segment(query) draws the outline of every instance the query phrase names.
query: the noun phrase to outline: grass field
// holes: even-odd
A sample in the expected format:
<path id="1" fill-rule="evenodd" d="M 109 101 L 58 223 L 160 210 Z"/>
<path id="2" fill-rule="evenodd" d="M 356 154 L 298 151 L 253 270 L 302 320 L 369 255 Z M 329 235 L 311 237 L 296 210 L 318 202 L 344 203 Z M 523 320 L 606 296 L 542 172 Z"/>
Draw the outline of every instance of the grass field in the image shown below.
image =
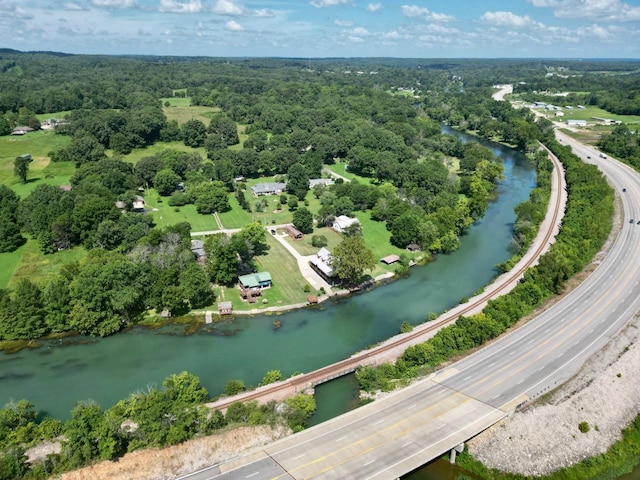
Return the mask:
<path id="1" fill-rule="evenodd" d="M 205 231 L 218 230 L 217 225 L 212 215 L 204 215 L 197 213 L 195 205 L 187 205 L 180 207 L 173 207 L 168 204 L 169 197 L 161 197 L 155 189 L 150 189 L 145 192 L 145 203 L 148 209 L 152 209 L 150 213 L 153 217 L 154 223 L 161 228 L 179 223 L 185 221 L 190 223 L 193 231 Z"/>
<path id="2" fill-rule="evenodd" d="M 0 184 L 4 184 L 13 188 L 22 196 L 27 194 L 40 183 L 48 183 L 56 185 L 67 184 L 75 169 L 73 165 L 66 162 L 58 164 L 51 163 L 48 155 L 50 151 L 66 146 L 70 141 L 70 137 L 62 135 L 57 135 L 50 131 L 35 131 L 22 136 L 0 136 Z M 13 174 L 15 157 L 26 153 L 31 154 L 33 160 L 29 166 L 28 182 L 25 186 Z"/>
<path id="3" fill-rule="evenodd" d="M 154 144 L 145 148 L 132 150 L 134 151 L 124 157 L 124 161 L 132 163 L 135 165 L 141 158 L 159 155 L 164 149 L 171 149 L 191 153 L 195 152 L 200 154 L 203 159 L 207 158 L 204 147 L 194 148 L 186 146 L 180 141 L 175 141 L 173 142 L 157 142 Z M 106 154 L 112 156 L 112 152 L 108 150 Z"/>
<path id="4" fill-rule="evenodd" d="M 269 249 L 267 254 L 256 258 L 259 271 L 266 271 L 271 274 L 273 283 L 271 288 L 263 290 L 262 296 L 258 298 L 256 303 L 250 304 L 242 300 L 237 287 L 218 287 L 214 289 L 218 301 L 231 301 L 235 310 L 264 309 L 270 307 L 301 303 L 306 301 L 307 296 L 316 292 L 304 292 L 305 280 L 300 273 L 295 258 L 278 242 L 268 235 L 267 242 Z M 267 299 L 267 303 L 263 303 L 263 299 Z"/>
<path id="5" fill-rule="evenodd" d="M 86 254 L 86 250 L 81 247 L 77 247 L 71 250 L 61 251 L 54 254 L 46 255 L 41 252 L 38 242 L 34 240 L 28 240 L 26 244 L 15 252 L 0 254 L 0 266 L 3 267 L 0 276 L 0 288 L 13 286 L 20 279 L 25 278 L 44 286 L 49 280 L 57 275 L 63 265 L 70 262 L 82 259 Z"/>
<path id="6" fill-rule="evenodd" d="M 564 113 L 564 117 L 556 117 L 552 111 L 544 111 L 548 118 L 552 120 L 565 122 L 570 119 L 575 120 L 586 120 L 590 124 L 595 124 L 599 122 L 594 117 L 609 119 L 616 121 L 620 121 L 624 123 L 636 123 L 640 122 L 640 116 L 632 115 L 616 115 L 594 106 L 586 106 L 585 109 L 576 109 L 578 108 L 569 109 L 563 108 L 562 112 Z"/>
<path id="7" fill-rule="evenodd" d="M 238 151 L 243 149 L 244 143 L 247 139 L 248 138 L 248 134 L 244 133 L 246 132 L 246 127 L 248 126 L 239 124 L 238 123 L 237 128 L 239 139 L 239 143 L 235 145 L 232 145 L 228 147 L 231 151 L 232 150 Z"/>
<path id="8" fill-rule="evenodd" d="M 362 184 L 369 184 L 372 182 L 372 178 L 362 177 L 357 175 L 350 172 L 346 169 L 346 163 L 339 162 L 337 163 L 328 165 L 324 165 L 324 167 L 339 175 L 340 175 L 352 181 L 355 179 Z"/>
<path id="9" fill-rule="evenodd" d="M 311 240 L 314 235 L 323 235 L 327 240 L 327 249 L 331 251 L 341 242 L 344 237 L 339 233 L 327 227 L 315 228 L 313 233 L 306 235 L 300 240 L 293 240 L 290 236 L 285 237 L 286 241 L 292 245 L 300 254 L 306 256 L 316 254 L 320 248 L 315 247 L 311 244 Z"/>
<path id="10" fill-rule="evenodd" d="M 167 121 L 176 120 L 180 126 L 189 120 L 194 119 L 199 120 L 208 126 L 212 117 L 220 111 L 218 107 L 195 106 L 190 106 L 190 98 L 165 98 L 161 99 L 163 106 L 163 111 L 167 119 Z M 167 101 L 171 102 L 171 106 L 165 108 L 164 103 Z"/>

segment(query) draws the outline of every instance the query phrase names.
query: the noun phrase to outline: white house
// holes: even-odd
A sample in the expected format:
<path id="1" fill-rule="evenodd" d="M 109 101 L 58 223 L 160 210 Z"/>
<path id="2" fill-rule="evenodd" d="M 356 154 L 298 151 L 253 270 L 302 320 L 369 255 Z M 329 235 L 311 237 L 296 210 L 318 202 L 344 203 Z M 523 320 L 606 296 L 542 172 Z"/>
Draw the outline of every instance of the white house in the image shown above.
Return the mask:
<path id="1" fill-rule="evenodd" d="M 281 193 L 285 190 L 286 184 L 284 183 L 271 182 L 269 183 L 259 183 L 255 185 L 251 188 L 252 193 L 256 196 L 277 194 Z"/>
<path id="2" fill-rule="evenodd" d="M 570 126 L 585 127 L 586 127 L 588 121 L 584 120 L 570 119 L 566 121 L 566 124 Z"/>
<path id="3" fill-rule="evenodd" d="M 335 218 L 331 228 L 340 233 L 344 233 L 347 228 L 354 224 L 358 224 L 360 223 L 358 219 L 349 217 L 345 215 L 341 215 L 336 217 Z"/>

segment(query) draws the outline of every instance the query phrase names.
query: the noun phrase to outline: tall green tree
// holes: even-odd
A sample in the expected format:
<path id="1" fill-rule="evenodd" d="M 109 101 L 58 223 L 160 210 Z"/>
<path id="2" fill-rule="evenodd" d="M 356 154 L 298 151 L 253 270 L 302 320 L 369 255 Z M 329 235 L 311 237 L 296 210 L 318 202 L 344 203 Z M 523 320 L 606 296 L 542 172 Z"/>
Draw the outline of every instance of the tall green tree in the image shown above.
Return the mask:
<path id="1" fill-rule="evenodd" d="M 299 207 L 293 214 L 292 222 L 295 227 L 303 233 L 307 234 L 313 232 L 313 215 L 308 209 L 304 207 Z"/>
<path id="2" fill-rule="evenodd" d="M 295 163 L 288 168 L 287 175 L 287 186 L 286 184 L 287 191 L 296 196 L 299 200 L 303 200 L 309 190 L 309 176 L 305 168 L 300 163 Z"/>
<path id="3" fill-rule="evenodd" d="M 29 170 L 29 165 L 32 161 L 31 155 L 25 154 L 26 155 L 21 155 L 15 158 L 14 163 L 14 175 L 19 178 L 22 182 L 26 184 Z"/>
<path id="4" fill-rule="evenodd" d="M 372 270 L 375 268 L 376 260 L 372 251 L 367 248 L 361 236 L 350 236 L 344 238 L 342 242 L 332 251 L 332 266 L 335 273 L 345 286 L 350 287 L 358 286 L 366 270 Z"/>

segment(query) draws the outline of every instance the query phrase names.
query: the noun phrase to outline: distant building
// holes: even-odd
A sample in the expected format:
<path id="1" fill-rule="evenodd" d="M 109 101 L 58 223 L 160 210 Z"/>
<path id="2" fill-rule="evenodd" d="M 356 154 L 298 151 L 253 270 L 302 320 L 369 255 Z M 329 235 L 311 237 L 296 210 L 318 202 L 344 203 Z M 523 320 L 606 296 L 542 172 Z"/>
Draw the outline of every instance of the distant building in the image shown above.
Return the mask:
<path id="1" fill-rule="evenodd" d="M 302 239 L 304 235 L 303 234 L 302 232 L 298 230 L 295 226 L 291 225 L 287 225 L 284 229 L 285 231 L 292 239 L 297 240 Z"/>
<path id="2" fill-rule="evenodd" d="M 584 127 L 587 125 L 587 121 L 585 120 L 570 119 L 566 121 L 566 124 L 570 126 Z"/>
<path id="3" fill-rule="evenodd" d="M 328 178 L 320 178 L 318 179 L 310 179 L 309 181 L 309 185 L 310 189 L 312 189 L 317 185 L 321 185 L 325 186 L 325 187 L 333 184 L 332 180 Z"/>
<path id="4" fill-rule="evenodd" d="M 32 132 L 35 130 L 34 129 L 28 126 L 16 126 L 12 131 L 11 135 L 24 135 L 27 133 Z"/>
<path id="5" fill-rule="evenodd" d="M 400 259 L 400 257 L 398 255 L 394 254 L 390 255 L 389 255 L 381 259 L 381 262 L 386 264 L 389 265 L 399 261 Z"/>
<path id="6" fill-rule="evenodd" d="M 421 251 L 420 250 L 420 245 L 416 243 L 412 243 L 408 245 L 407 245 L 406 249 L 411 252 Z"/>
<path id="7" fill-rule="evenodd" d="M 356 218 L 349 217 L 345 215 L 341 215 L 336 217 L 335 218 L 331 228 L 340 233 L 344 233 L 348 227 L 354 224 L 360 224 L 359 220 Z"/>
<path id="8" fill-rule="evenodd" d="M 326 281 L 331 285 L 335 285 L 336 281 L 331 263 L 332 263 L 332 256 L 329 250 L 323 247 L 309 260 L 309 264 L 312 268 L 317 273 Z"/>
<path id="9" fill-rule="evenodd" d="M 254 196 L 270 195 L 282 193 L 285 189 L 286 183 L 272 182 L 270 183 L 259 183 L 251 187 L 251 190 Z"/>
<path id="10" fill-rule="evenodd" d="M 559 117 L 563 117 L 564 116 L 564 112 L 560 111 L 556 111 L 555 114 L 555 116 Z"/>
<path id="11" fill-rule="evenodd" d="M 197 262 L 202 265 L 204 264 L 206 259 L 206 255 L 204 247 L 204 241 L 202 240 L 195 239 L 191 241 L 191 250 Z"/>
<path id="12" fill-rule="evenodd" d="M 539 108 L 541 107 L 545 107 L 547 106 L 546 102 L 534 102 L 533 107 Z"/>

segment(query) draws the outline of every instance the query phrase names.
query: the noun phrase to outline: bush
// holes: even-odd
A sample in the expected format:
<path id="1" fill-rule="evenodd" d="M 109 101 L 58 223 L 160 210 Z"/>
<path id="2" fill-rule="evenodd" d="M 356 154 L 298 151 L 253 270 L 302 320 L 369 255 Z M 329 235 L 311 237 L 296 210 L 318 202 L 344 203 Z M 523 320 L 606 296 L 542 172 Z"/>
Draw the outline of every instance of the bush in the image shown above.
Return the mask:
<path id="1" fill-rule="evenodd" d="M 326 237 L 323 235 L 313 235 L 311 241 L 312 246 L 316 248 L 320 248 L 325 247 L 328 245 L 328 241 Z"/>
<path id="2" fill-rule="evenodd" d="M 588 423 L 589 422 L 584 421 L 580 423 L 578 427 L 580 432 L 582 433 L 586 433 L 590 431 L 590 427 Z"/>
<path id="3" fill-rule="evenodd" d="M 228 395 L 235 395 L 245 390 L 246 386 L 242 380 L 230 380 L 224 387 L 224 393 Z"/>
<path id="4" fill-rule="evenodd" d="M 400 332 L 403 333 L 408 333 L 412 331 L 414 327 L 413 326 L 412 324 L 405 320 L 401 325 L 400 328 Z"/>

